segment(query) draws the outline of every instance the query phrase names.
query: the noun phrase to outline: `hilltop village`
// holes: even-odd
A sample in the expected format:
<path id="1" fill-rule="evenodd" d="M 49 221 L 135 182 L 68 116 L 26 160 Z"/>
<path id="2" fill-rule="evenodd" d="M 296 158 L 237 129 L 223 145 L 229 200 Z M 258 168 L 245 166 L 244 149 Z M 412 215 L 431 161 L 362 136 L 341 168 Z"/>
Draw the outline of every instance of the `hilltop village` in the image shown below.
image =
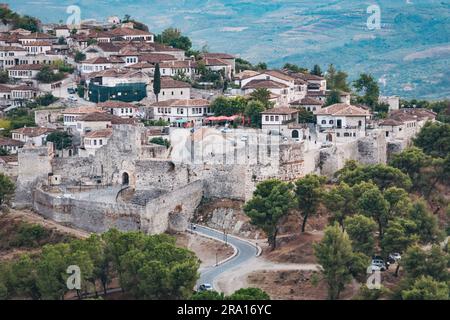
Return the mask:
<path id="1" fill-rule="evenodd" d="M 357 79 L 351 79 L 331 63 L 324 72 L 314 60 L 309 68 L 287 62 L 280 68 L 269 68 L 264 62 L 254 63 L 226 52 L 215 52 L 206 46 L 197 51 L 189 38 L 176 28 L 168 28 L 157 34 L 128 15 L 108 17 L 105 21 L 85 20 L 76 25 L 42 23 L 33 17 L 18 15 L 0 3 L 0 299 L 173 299 L 177 300 L 358 299 L 449 299 L 448 238 L 450 231 L 449 183 L 450 179 L 450 101 L 404 100 L 397 96 L 382 96 L 378 81 L 365 69 Z M 82 271 L 81 288 L 70 288 L 66 278 L 67 266 L 78 266 Z"/>
<path id="2" fill-rule="evenodd" d="M 229 54 L 204 51 L 192 53 L 157 41 L 155 35 L 133 22 L 111 17 L 105 22 L 87 21 L 72 29 L 65 25 L 44 25 L 40 33 L 5 26 L 0 36 L 0 68 L 8 81 L 0 85 L 1 111 L 4 117 L 25 110 L 33 115 L 35 124 L 9 128 L 10 136 L 1 137 L 0 146 L 6 153 L 0 157 L 0 169 L 16 181 L 15 208 L 32 208 L 43 216 L 90 231 L 101 232 L 113 227 L 123 230 L 141 230 L 151 233 L 185 229 L 194 211 L 204 198 L 227 198 L 245 201 L 251 197 L 257 183 L 272 178 L 292 181 L 312 172 L 330 177 L 350 159 L 365 164 L 385 163 L 390 156 L 405 149 L 426 121 L 435 121 L 436 114 L 425 108 L 400 109 L 398 97 L 379 97 L 387 109 L 387 116 L 379 119 L 368 105 L 354 103 L 351 92 L 329 90 L 326 77 L 306 71 L 238 68 L 237 58 Z M 218 101 L 245 102 L 260 99 L 254 110 L 223 112 Z M 301 121 L 306 111 L 310 116 L 310 121 Z M 335 103 L 327 103 L 338 92 Z"/>

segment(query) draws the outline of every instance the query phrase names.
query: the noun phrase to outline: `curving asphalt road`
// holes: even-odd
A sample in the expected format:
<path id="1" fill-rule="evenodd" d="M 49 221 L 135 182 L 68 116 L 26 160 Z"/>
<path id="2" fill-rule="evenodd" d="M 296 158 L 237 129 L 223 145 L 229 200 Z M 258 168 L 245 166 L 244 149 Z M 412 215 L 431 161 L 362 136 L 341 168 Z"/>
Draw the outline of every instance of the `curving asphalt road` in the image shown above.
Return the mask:
<path id="1" fill-rule="evenodd" d="M 237 254 L 229 260 L 218 266 L 209 267 L 201 270 L 199 279 L 196 286 L 207 283 L 214 286 L 214 280 L 221 274 L 239 265 L 256 256 L 258 252 L 258 247 L 248 242 L 239 239 L 230 235 L 225 236 L 223 232 L 218 231 L 197 225 L 196 224 L 194 230 L 189 225 L 189 231 L 193 231 L 204 236 L 210 237 L 220 241 L 225 241 L 225 240 L 237 250 Z"/>

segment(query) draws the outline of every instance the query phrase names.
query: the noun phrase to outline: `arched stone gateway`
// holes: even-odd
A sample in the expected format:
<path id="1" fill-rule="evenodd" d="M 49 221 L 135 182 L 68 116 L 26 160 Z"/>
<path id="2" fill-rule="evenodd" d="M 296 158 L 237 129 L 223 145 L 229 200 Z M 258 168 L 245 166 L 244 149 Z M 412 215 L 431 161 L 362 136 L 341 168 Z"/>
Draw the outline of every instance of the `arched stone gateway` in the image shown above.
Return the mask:
<path id="1" fill-rule="evenodd" d="M 129 178 L 129 174 L 126 172 L 125 171 L 122 175 L 122 185 L 124 186 L 128 186 L 130 181 Z"/>
<path id="2" fill-rule="evenodd" d="M 297 130 L 293 130 L 292 133 L 292 138 L 296 139 L 299 138 L 299 131 Z"/>

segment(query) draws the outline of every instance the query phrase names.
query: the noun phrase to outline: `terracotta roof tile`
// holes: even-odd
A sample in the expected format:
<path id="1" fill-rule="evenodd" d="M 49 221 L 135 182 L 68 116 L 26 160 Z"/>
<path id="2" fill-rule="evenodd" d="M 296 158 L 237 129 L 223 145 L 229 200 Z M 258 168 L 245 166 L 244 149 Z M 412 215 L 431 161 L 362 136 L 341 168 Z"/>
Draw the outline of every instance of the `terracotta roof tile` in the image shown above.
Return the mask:
<path id="1" fill-rule="evenodd" d="M 362 108 L 351 105 L 350 105 L 343 103 L 339 103 L 321 109 L 315 112 L 315 115 L 323 115 L 344 116 L 369 116 L 370 112 L 369 111 Z"/>

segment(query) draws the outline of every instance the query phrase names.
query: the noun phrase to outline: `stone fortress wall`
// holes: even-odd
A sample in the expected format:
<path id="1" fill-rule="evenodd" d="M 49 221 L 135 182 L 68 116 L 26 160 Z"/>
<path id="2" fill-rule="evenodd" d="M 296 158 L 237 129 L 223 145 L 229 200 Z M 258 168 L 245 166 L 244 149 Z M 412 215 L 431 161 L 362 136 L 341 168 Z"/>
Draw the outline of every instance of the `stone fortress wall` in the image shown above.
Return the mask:
<path id="1" fill-rule="evenodd" d="M 54 156 L 52 145 L 36 148 L 28 146 L 22 149 L 19 154 L 20 167 L 15 205 L 32 207 L 41 214 L 53 220 L 70 224 L 79 228 L 94 232 L 102 232 L 114 227 L 123 230 L 142 230 L 149 233 L 158 233 L 170 230 L 184 230 L 193 213 L 203 198 L 226 198 L 245 201 L 250 198 L 258 182 L 271 178 L 277 178 L 292 181 L 310 173 L 318 173 L 330 177 L 350 159 L 366 163 L 386 163 L 388 149 L 386 140 L 382 134 L 373 134 L 348 143 L 335 145 L 331 147 L 307 150 L 304 142 L 293 142 L 281 143 L 277 148 L 269 147 L 264 143 L 258 144 L 257 149 L 260 153 L 255 157 L 249 157 L 249 162 L 233 164 L 227 161 L 220 163 L 176 162 L 170 157 L 162 156 L 154 158 L 148 155 L 165 155 L 161 152 L 149 150 L 149 146 L 142 142 L 142 127 L 120 125 L 114 126 L 113 135 L 106 145 L 98 150 L 95 156 L 58 158 Z M 126 175 L 129 187 L 140 201 L 128 202 L 114 196 L 108 201 L 96 197 L 98 190 L 120 188 Z M 91 188 L 89 200 L 75 197 L 77 186 L 81 188 Z"/>

